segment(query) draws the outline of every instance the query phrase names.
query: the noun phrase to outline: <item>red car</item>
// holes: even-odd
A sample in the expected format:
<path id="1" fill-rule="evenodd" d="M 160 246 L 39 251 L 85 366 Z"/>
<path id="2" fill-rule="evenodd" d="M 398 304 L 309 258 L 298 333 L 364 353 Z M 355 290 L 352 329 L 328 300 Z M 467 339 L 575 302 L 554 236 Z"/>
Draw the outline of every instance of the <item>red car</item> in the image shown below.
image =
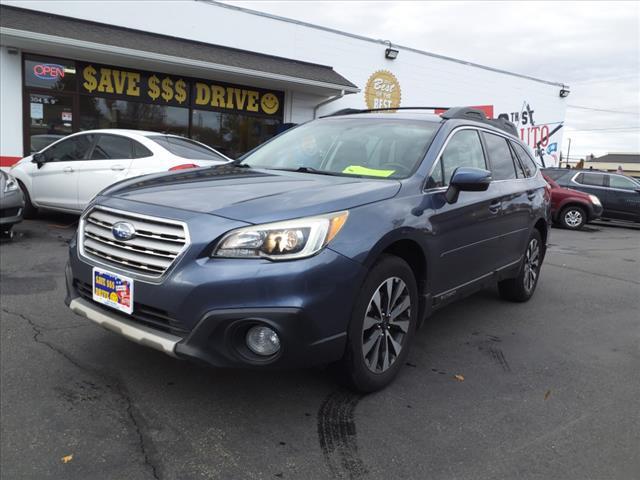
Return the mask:
<path id="1" fill-rule="evenodd" d="M 553 221 L 568 229 L 576 230 L 580 229 L 587 223 L 600 217 L 603 210 L 602 204 L 597 196 L 588 194 L 575 190 L 562 187 L 544 173 L 543 176 L 551 188 L 551 212 Z"/>

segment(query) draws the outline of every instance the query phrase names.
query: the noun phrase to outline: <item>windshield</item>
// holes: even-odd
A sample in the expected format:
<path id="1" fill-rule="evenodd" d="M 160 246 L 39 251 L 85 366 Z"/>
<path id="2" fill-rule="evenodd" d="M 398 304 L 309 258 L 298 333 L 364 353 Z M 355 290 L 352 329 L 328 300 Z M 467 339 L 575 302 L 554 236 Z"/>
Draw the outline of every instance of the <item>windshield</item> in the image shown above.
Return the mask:
<path id="1" fill-rule="evenodd" d="M 360 118 L 333 118 L 313 121 L 290 130 L 244 157 L 240 162 L 255 168 L 313 171 L 338 175 L 351 175 L 390 178 L 405 178 L 411 175 L 424 156 L 428 146 L 440 124 L 436 122 L 400 119 Z"/>
<path id="2" fill-rule="evenodd" d="M 185 138 L 163 135 L 156 135 L 147 137 L 157 143 L 175 155 L 187 159 L 209 160 L 220 161 L 226 161 L 228 160 L 214 151 L 197 142 Z"/>

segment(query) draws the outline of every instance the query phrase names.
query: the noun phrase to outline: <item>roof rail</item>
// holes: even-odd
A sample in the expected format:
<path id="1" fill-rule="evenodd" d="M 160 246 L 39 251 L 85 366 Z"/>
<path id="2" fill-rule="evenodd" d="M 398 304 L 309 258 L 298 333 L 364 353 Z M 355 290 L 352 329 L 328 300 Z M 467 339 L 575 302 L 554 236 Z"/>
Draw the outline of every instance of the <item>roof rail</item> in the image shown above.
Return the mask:
<path id="1" fill-rule="evenodd" d="M 364 113 L 369 113 L 383 111 L 412 110 L 445 110 L 440 116 L 445 120 L 456 119 L 466 119 L 481 122 L 502 130 L 518 138 L 517 128 L 514 124 L 503 117 L 495 119 L 488 119 L 482 110 L 466 107 L 453 107 L 419 106 L 417 107 L 407 107 L 364 109 L 345 108 L 326 116 L 328 117 Z"/>
<path id="2" fill-rule="evenodd" d="M 487 121 L 487 118 L 485 114 L 482 110 L 465 107 L 454 107 L 449 109 L 440 116 L 446 120 L 453 119 L 467 119 L 479 121 Z"/>
<path id="3" fill-rule="evenodd" d="M 502 130 L 516 137 L 518 137 L 517 129 L 515 125 L 504 117 L 500 117 L 496 119 L 488 119 L 483 111 L 467 107 L 456 107 L 448 110 L 441 115 L 443 119 L 465 119 L 472 120 L 488 124 L 494 127 Z"/>
<path id="4" fill-rule="evenodd" d="M 450 107 L 428 106 L 420 106 L 416 107 L 395 107 L 368 109 L 363 109 L 347 108 L 339 110 L 333 113 L 325 116 L 327 117 L 347 115 L 353 114 L 366 113 L 370 113 L 387 111 L 408 110 L 448 110 Z"/>

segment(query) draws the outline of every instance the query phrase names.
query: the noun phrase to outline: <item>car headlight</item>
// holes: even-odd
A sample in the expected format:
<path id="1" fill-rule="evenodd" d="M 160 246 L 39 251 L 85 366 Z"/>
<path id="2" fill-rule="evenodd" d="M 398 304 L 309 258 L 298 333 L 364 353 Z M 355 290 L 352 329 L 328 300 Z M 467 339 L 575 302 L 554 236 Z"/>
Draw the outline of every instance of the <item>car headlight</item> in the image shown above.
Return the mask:
<path id="1" fill-rule="evenodd" d="M 18 190 L 19 188 L 17 181 L 11 176 L 7 176 L 7 180 L 5 184 L 5 187 L 4 192 L 9 192 Z"/>
<path id="2" fill-rule="evenodd" d="M 589 195 L 589 197 L 591 201 L 594 205 L 601 206 L 601 203 L 598 197 L 594 195 Z"/>
<path id="3" fill-rule="evenodd" d="M 241 258 L 265 258 L 273 260 L 287 260 L 308 257 L 317 253 L 329 243 L 343 227 L 348 217 L 348 211 L 343 211 L 330 214 L 240 228 L 230 232 L 224 236 L 212 254 L 213 257 Z"/>

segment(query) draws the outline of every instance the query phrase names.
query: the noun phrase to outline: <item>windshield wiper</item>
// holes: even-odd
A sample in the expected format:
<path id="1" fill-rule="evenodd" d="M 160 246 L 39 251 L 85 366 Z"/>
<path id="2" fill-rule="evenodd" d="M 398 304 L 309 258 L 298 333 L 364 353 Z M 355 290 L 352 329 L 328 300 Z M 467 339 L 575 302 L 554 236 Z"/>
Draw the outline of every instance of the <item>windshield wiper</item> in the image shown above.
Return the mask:
<path id="1" fill-rule="evenodd" d="M 304 173 L 308 173 L 324 175 L 335 176 L 339 176 L 340 174 L 336 172 L 332 172 L 328 171 L 318 170 L 312 167 L 304 166 L 296 168 L 274 168 L 270 170 L 284 171 Z"/>

